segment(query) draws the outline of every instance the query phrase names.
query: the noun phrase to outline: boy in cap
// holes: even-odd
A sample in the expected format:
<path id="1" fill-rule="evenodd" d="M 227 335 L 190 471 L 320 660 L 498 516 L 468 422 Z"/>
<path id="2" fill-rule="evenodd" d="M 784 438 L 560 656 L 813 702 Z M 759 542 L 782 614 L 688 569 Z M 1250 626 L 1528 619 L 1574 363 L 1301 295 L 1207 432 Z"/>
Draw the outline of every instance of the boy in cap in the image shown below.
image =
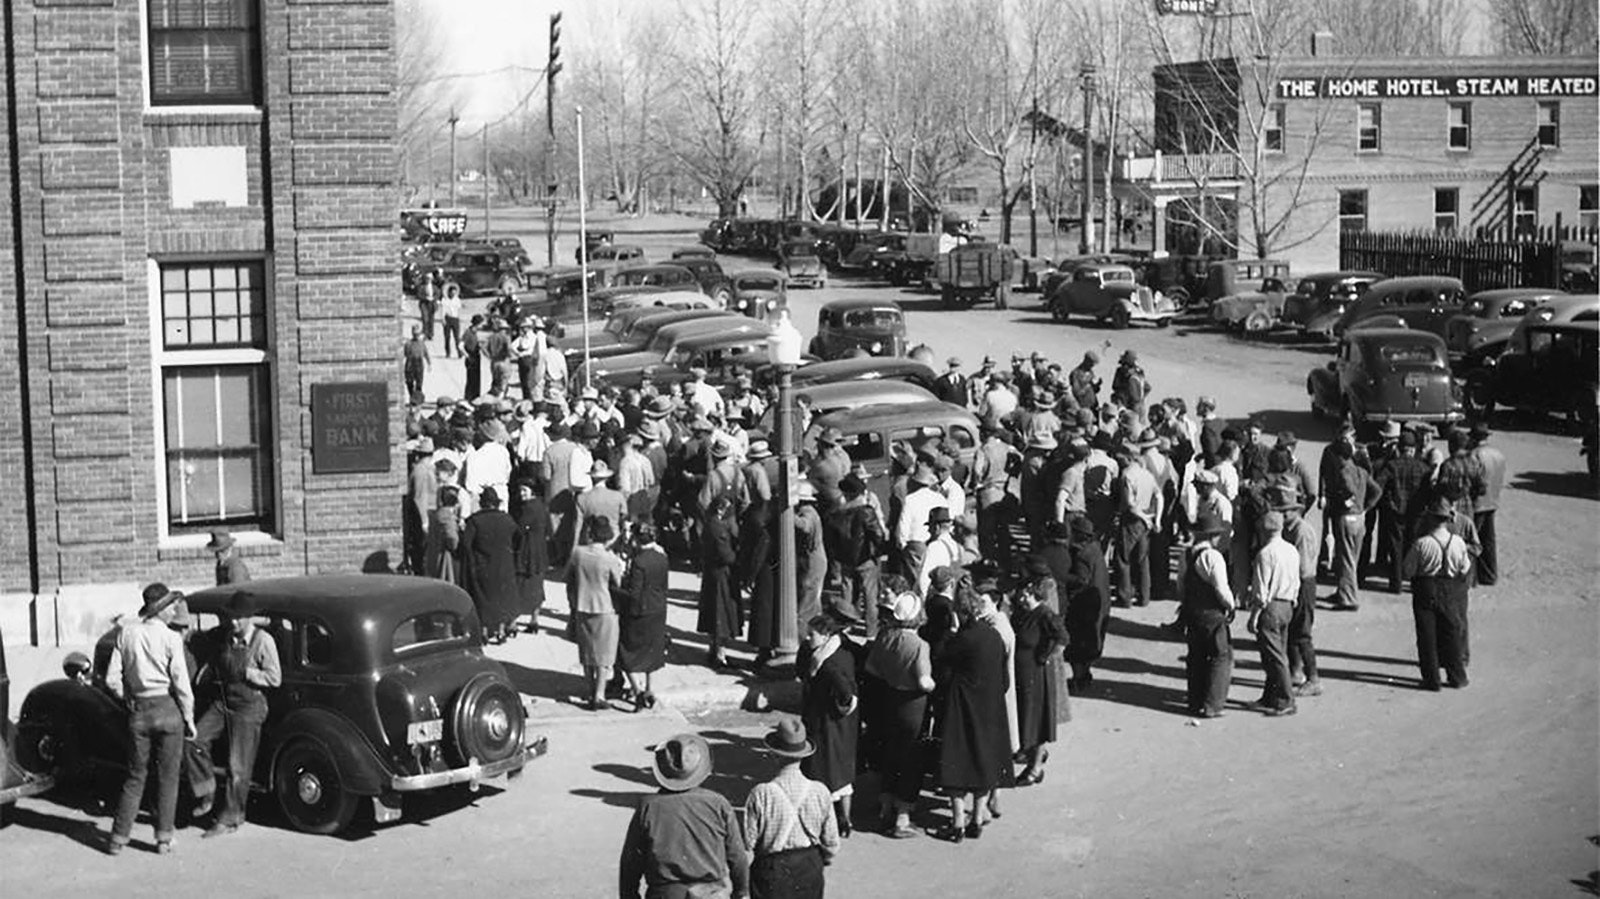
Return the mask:
<path id="1" fill-rule="evenodd" d="M 619 896 L 638 897 L 641 880 L 645 884 L 644 899 L 719 895 L 748 896 L 749 864 L 740 826 L 730 803 L 724 797 L 700 786 L 712 772 L 712 749 L 701 736 L 686 733 L 674 736 L 655 747 L 652 771 L 661 791 L 642 798 L 629 824 L 619 864 Z"/>

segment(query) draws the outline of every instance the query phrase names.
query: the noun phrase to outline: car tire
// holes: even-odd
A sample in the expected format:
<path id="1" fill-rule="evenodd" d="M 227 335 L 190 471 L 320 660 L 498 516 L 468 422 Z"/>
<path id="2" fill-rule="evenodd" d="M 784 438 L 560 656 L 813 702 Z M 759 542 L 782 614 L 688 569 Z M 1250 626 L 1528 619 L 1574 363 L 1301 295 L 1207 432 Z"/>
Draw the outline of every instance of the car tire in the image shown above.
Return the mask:
<path id="1" fill-rule="evenodd" d="M 996 289 L 996 295 L 995 304 L 997 309 L 1001 310 L 1005 310 L 1009 309 L 1011 288 L 1009 284 L 1001 284 Z"/>
<path id="2" fill-rule="evenodd" d="M 60 786 L 78 783 L 85 773 L 77 732 L 66 713 L 53 712 L 36 719 L 19 720 L 11 751 L 11 760 L 24 771 L 38 775 L 54 774 Z"/>
<path id="3" fill-rule="evenodd" d="M 497 292 L 501 294 L 511 293 L 521 288 L 521 282 L 520 278 L 510 275 L 504 275 L 497 281 Z"/>
<path id="4" fill-rule="evenodd" d="M 1257 335 L 1264 333 L 1271 328 L 1271 318 L 1267 313 L 1257 310 L 1252 312 L 1242 321 L 1242 329 L 1246 334 Z"/>
<path id="5" fill-rule="evenodd" d="M 319 743 L 309 738 L 300 738 L 292 741 L 279 752 L 274 765 L 273 790 L 286 819 L 297 831 L 322 835 L 335 834 L 345 829 L 353 818 L 357 805 L 357 797 L 348 790 L 340 775 L 337 764 L 330 753 Z"/>
<path id="6" fill-rule="evenodd" d="M 719 288 L 712 294 L 712 298 L 719 309 L 728 309 L 732 300 L 731 294 L 728 290 Z"/>
<path id="7" fill-rule="evenodd" d="M 1127 309 L 1119 305 L 1110 311 L 1108 318 L 1112 328 L 1118 330 L 1122 330 L 1128 328 L 1131 323 L 1131 314 Z"/>
<path id="8" fill-rule="evenodd" d="M 473 678 L 458 692 L 452 716 L 448 744 L 455 764 L 467 764 L 473 761 L 484 764 L 501 761 L 521 750 L 525 725 L 520 696 L 509 684 L 486 673 Z"/>
<path id="9" fill-rule="evenodd" d="M 1190 297 L 1188 291 L 1182 288 L 1174 288 L 1170 291 L 1166 292 L 1166 296 L 1172 301 L 1176 309 L 1180 311 L 1186 311 L 1189 303 Z"/>
<path id="10" fill-rule="evenodd" d="M 1157 328 L 1168 328 L 1171 323 L 1171 317 L 1165 317 L 1157 320 L 1156 325 Z"/>
<path id="11" fill-rule="evenodd" d="M 1067 319 L 1060 305 L 1056 303 L 1049 303 L 1048 308 L 1052 319 L 1057 322 L 1063 322 Z"/>

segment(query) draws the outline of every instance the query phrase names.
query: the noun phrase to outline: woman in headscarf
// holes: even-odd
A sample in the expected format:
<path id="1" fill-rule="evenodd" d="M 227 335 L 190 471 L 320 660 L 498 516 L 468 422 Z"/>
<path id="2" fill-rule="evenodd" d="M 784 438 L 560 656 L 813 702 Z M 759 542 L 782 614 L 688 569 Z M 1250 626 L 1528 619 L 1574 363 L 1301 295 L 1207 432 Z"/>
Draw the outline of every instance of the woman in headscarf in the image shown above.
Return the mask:
<path id="1" fill-rule="evenodd" d="M 832 793 L 841 837 L 852 834 L 851 807 L 860 721 L 854 653 L 844 643 L 839 620 L 827 615 L 818 615 L 810 619 L 806 640 L 810 651 L 804 662 L 802 720 L 815 741 L 817 753 L 806 761 L 804 769 L 807 776 L 824 784 Z"/>
<path id="2" fill-rule="evenodd" d="M 697 630 L 709 638 L 708 665 L 714 669 L 721 669 L 728 665 L 723 646 L 738 636 L 743 625 L 734 578 L 734 567 L 738 559 L 732 519 L 732 500 L 730 494 L 722 493 L 713 498 L 707 510 L 701 530 L 701 582 L 698 611 Z"/>
<path id="3" fill-rule="evenodd" d="M 934 688 L 930 647 L 914 630 L 921 617 L 922 604 L 914 592 L 885 595 L 878 634 L 868 650 L 864 666 L 863 690 L 872 696 L 865 713 L 867 729 L 878 750 L 878 769 L 882 776 L 880 821 L 887 836 L 898 839 L 916 835 L 909 822 L 921 789 L 922 771 L 917 751 L 928 700 Z"/>

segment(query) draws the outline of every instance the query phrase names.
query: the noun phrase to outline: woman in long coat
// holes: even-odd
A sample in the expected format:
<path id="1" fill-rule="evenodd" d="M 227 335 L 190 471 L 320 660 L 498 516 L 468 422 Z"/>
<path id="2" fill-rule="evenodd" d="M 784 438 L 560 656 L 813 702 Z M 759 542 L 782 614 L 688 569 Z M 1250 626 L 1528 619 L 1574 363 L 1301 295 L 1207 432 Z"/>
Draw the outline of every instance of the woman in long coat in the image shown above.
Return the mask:
<path id="1" fill-rule="evenodd" d="M 946 642 L 935 669 L 944 689 L 939 725 L 938 783 L 951 799 L 952 823 L 936 835 L 954 842 L 981 835 L 982 824 L 978 819 L 986 805 L 986 796 L 999 782 L 1002 768 L 1011 763 L 1005 697 L 1010 682 L 1004 643 L 996 629 L 978 620 L 978 597 L 964 591 L 955 605 L 961 629 Z"/>
<path id="2" fill-rule="evenodd" d="M 807 481 L 799 485 L 794 520 L 798 576 L 797 613 L 799 621 L 808 621 L 823 611 L 822 593 L 828 565 L 822 520 L 816 508 L 817 495 L 814 487 Z"/>
<path id="3" fill-rule="evenodd" d="M 1102 656 L 1106 629 L 1111 607 L 1110 580 L 1103 549 L 1090 520 L 1079 517 L 1072 521 L 1069 568 L 1063 586 L 1065 590 L 1065 606 L 1063 622 L 1068 638 L 1065 657 L 1072 671 L 1071 688 L 1080 692 L 1092 683 L 1091 665 Z"/>
<path id="4" fill-rule="evenodd" d="M 801 717 L 816 746 L 816 753 L 805 761 L 803 769 L 805 775 L 826 785 L 833 797 L 841 835 L 847 836 L 852 832 L 851 809 L 860 726 L 860 718 L 854 653 L 844 642 L 839 621 L 825 614 L 811 618 L 806 639 L 810 652 L 804 662 L 803 692 Z"/>
<path id="5" fill-rule="evenodd" d="M 620 629 L 618 666 L 625 675 L 633 692 L 635 711 L 653 707 L 656 701 L 652 690 L 651 673 L 664 666 L 667 648 L 666 630 L 669 564 L 667 556 L 657 543 L 655 525 L 648 521 L 640 521 L 633 526 L 634 553 L 624 575 L 621 587 L 614 592 L 614 602 L 618 612 Z"/>
<path id="6" fill-rule="evenodd" d="M 545 597 L 545 579 L 549 567 L 548 552 L 549 512 L 543 498 L 543 487 L 534 480 L 518 480 L 512 487 L 519 499 L 514 516 L 517 526 L 513 546 L 520 604 L 519 613 L 529 615 L 526 633 L 539 633 L 538 619 Z"/>
<path id="7" fill-rule="evenodd" d="M 461 581 L 458 556 L 461 534 L 458 488 L 448 485 L 440 487 L 438 495 L 438 507 L 429 512 L 429 526 L 425 540 L 424 567 L 427 576 L 455 584 Z"/>
<path id="8" fill-rule="evenodd" d="M 1058 672 L 1051 669 L 1051 661 L 1059 653 L 1065 635 L 1057 616 L 1042 603 L 1039 582 L 1035 583 L 1018 592 L 1012 623 L 1015 634 L 1014 670 L 1018 713 L 1020 749 L 1026 760 L 1024 772 L 1016 779 L 1019 785 L 1026 786 L 1040 783 L 1044 777 L 1044 764 L 1048 757 L 1047 745 L 1057 739 L 1056 714 L 1059 686 L 1056 682 Z"/>
<path id="9" fill-rule="evenodd" d="M 930 647 L 915 631 L 923 606 L 915 594 L 907 590 L 886 600 L 886 615 L 864 661 L 862 690 L 873 698 L 863 704 L 867 735 L 875 742 L 877 767 L 883 778 L 880 819 L 886 834 L 897 839 L 916 835 L 909 822 L 920 793 L 923 769 L 917 752 L 929 696 L 934 687 Z"/>
<path id="10" fill-rule="evenodd" d="M 517 526 L 514 520 L 500 508 L 501 500 L 495 488 L 485 487 L 479 497 L 480 509 L 467 519 L 461 538 L 461 551 L 467 592 L 472 596 L 485 632 L 493 642 L 503 643 L 511 623 L 518 613 L 518 594 L 513 543 Z"/>
<path id="11" fill-rule="evenodd" d="M 731 515 L 731 501 L 727 494 L 721 494 L 712 501 L 701 529 L 701 585 L 699 599 L 697 630 L 709 637 L 708 665 L 716 670 L 725 667 L 727 662 L 723 649 L 724 645 L 738 636 L 742 627 L 742 618 L 734 578 L 734 566 L 738 559 Z"/>
<path id="12" fill-rule="evenodd" d="M 739 585 L 749 591 L 749 642 L 757 649 L 756 662 L 758 667 L 773 655 L 779 644 L 777 617 L 777 554 L 774 510 L 771 503 L 753 502 L 743 518 L 739 535 Z"/>

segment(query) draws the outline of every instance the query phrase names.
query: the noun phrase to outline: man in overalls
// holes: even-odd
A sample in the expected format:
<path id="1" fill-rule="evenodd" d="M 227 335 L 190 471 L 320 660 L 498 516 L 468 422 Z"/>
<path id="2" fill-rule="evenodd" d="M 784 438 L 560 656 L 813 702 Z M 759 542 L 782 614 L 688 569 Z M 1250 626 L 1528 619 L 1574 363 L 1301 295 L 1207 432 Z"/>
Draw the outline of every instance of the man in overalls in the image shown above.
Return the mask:
<path id="1" fill-rule="evenodd" d="M 216 782 L 209 756 L 212 746 L 225 730 L 228 738 L 228 775 L 222 803 L 212 826 L 204 834 L 205 839 L 235 832 L 244 821 L 249 788 L 259 746 L 261 728 L 269 710 L 265 691 L 280 686 L 282 680 L 279 656 L 273 637 L 254 623 L 255 606 L 247 594 L 237 592 L 222 609 L 228 623 L 219 628 L 211 658 L 205 661 L 200 678 L 215 687 L 217 697 L 197 722 L 198 769 L 191 787 L 197 799 L 197 816 L 210 811 Z"/>
<path id="2" fill-rule="evenodd" d="M 1231 620 L 1237 603 L 1230 586 L 1226 560 L 1216 547 L 1216 541 L 1229 530 L 1227 524 L 1213 515 L 1203 513 L 1192 528 L 1193 541 L 1183 581 L 1180 615 L 1187 634 L 1187 698 L 1190 712 L 1202 718 L 1214 718 L 1223 716 L 1232 671 Z"/>
<path id="3" fill-rule="evenodd" d="M 1430 691 L 1440 691 L 1440 667 L 1446 670 L 1446 686 L 1459 689 L 1467 686 L 1465 645 L 1469 588 L 1473 577 L 1473 560 L 1467 541 L 1449 530 L 1456 513 L 1449 500 L 1437 496 L 1424 513 L 1426 531 L 1413 542 L 1404 562 L 1404 573 L 1411 581 L 1418 652 L 1423 688 Z"/>

